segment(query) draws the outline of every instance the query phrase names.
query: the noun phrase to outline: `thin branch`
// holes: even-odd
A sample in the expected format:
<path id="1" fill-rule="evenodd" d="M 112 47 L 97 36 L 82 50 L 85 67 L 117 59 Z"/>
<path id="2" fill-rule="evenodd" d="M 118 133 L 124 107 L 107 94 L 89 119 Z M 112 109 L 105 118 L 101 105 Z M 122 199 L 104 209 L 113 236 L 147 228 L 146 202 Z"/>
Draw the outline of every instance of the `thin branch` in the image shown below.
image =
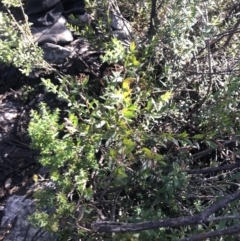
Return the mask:
<path id="1" fill-rule="evenodd" d="M 116 187 L 108 189 L 109 190 L 104 190 L 96 193 L 95 195 L 94 193 L 94 198 L 104 195 L 103 196 L 106 194 L 117 192 L 123 190 L 126 186 L 127 185 L 122 185 L 117 187 Z"/>
<path id="2" fill-rule="evenodd" d="M 211 72 L 213 73 L 206 72 L 202 72 L 190 71 L 186 70 L 186 72 L 190 74 L 203 75 L 219 75 L 226 74 L 230 74 L 234 72 L 234 73 L 236 72 L 240 72 L 240 69 L 236 69 L 238 70 L 229 70 L 217 72 Z"/>
<path id="3" fill-rule="evenodd" d="M 211 153 L 212 152 L 217 150 L 214 148 L 209 148 L 209 149 L 199 152 L 195 154 L 193 154 L 193 160 L 196 160 L 201 158 L 206 155 Z M 220 145 L 221 147 L 225 147 L 232 143 L 238 141 L 235 139 L 231 140 L 229 140 L 221 144 L 217 144 Z"/>
<path id="4" fill-rule="evenodd" d="M 189 174 L 210 174 L 208 173 L 223 171 L 227 170 L 231 170 L 235 168 L 240 167 L 240 161 L 238 161 L 238 162 L 231 164 L 223 166 L 215 167 L 206 168 L 202 169 L 184 170 L 181 171 L 184 172 L 185 172 Z"/>
<path id="5" fill-rule="evenodd" d="M 240 226 L 239 224 L 228 228 L 222 229 L 215 231 L 208 232 L 193 236 L 193 237 L 186 238 L 179 240 L 182 241 L 198 241 L 205 240 L 211 238 L 218 237 L 226 235 L 231 235 L 235 234 L 240 233 Z"/>
<path id="6" fill-rule="evenodd" d="M 193 155 L 193 160 L 196 160 L 201 158 L 209 154 L 214 151 L 216 151 L 216 149 L 214 148 L 209 148 L 209 149 L 199 152 Z"/>
<path id="7" fill-rule="evenodd" d="M 240 24 L 240 18 L 239 18 L 236 24 L 235 24 L 233 28 L 233 32 L 229 35 L 224 45 L 224 47 L 227 47 L 231 40 L 236 30 Z"/>
<path id="8" fill-rule="evenodd" d="M 238 191 L 225 197 L 218 201 L 201 213 L 193 216 L 187 216 L 157 221 L 144 222 L 138 223 L 129 223 L 107 222 L 97 222 L 92 224 L 92 229 L 97 232 L 104 232 L 108 233 L 115 232 L 133 232 L 145 230 L 154 229 L 162 227 L 177 227 L 185 225 L 201 224 L 208 221 L 209 216 L 216 212 L 227 205 L 229 203 L 240 198 L 240 190 L 238 190 Z"/>
<path id="9" fill-rule="evenodd" d="M 190 92 L 199 93 L 199 91 L 193 89 L 189 89 L 185 88 L 187 89 L 176 89 L 175 92 Z M 170 90 L 155 90 L 157 91 L 152 91 L 152 93 L 155 93 L 153 94 L 158 93 L 159 93 L 163 94 L 167 92 L 168 91 Z"/>
<path id="10" fill-rule="evenodd" d="M 235 219 L 240 219 L 240 216 L 238 215 L 230 215 L 228 216 L 223 216 L 208 218 L 207 221 L 209 222 L 213 222 L 225 220 L 225 221 L 229 221 Z"/>
<path id="11" fill-rule="evenodd" d="M 210 44 L 210 40 L 207 40 L 208 59 L 209 73 L 209 84 L 206 95 L 204 97 L 198 104 L 194 106 L 190 113 L 190 117 L 194 111 L 195 112 L 201 108 L 206 101 L 207 99 L 210 95 L 212 87 L 212 74 L 210 73 L 214 72 L 212 70 L 212 64 L 211 53 Z"/>
<path id="12" fill-rule="evenodd" d="M 240 198 L 240 190 L 239 190 L 235 192 L 235 193 L 227 195 L 227 196 L 220 200 L 216 202 L 216 203 L 212 205 L 200 214 L 202 220 L 206 220 L 210 215 L 218 211 L 229 203 L 235 200 Z"/>
<path id="13" fill-rule="evenodd" d="M 165 2 L 165 0 L 162 0 L 160 4 L 157 6 L 157 10 L 159 10 L 161 7 L 162 9 L 162 7 Z"/>

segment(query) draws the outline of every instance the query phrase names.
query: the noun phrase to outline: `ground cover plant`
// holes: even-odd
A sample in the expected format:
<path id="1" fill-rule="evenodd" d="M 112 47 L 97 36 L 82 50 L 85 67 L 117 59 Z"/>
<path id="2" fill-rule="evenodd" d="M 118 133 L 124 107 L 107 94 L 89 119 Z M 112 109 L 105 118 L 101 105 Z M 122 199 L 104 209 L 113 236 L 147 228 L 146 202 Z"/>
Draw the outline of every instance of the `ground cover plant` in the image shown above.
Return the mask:
<path id="1" fill-rule="evenodd" d="M 240 7 L 238 1 L 207 1 L 194 0 L 148 1 L 122 0 L 117 3 L 123 14 L 130 22 L 133 27 L 133 33 L 129 41 L 123 43 L 108 32 L 108 20 L 98 13 L 107 13 L 109 2 L 88 2 L 88 10 L 97 16 L 102 41 L 99 47 L 103 53 L 101 57 L 102 64 L 113 67 L 108 72 L 94 77 L 86 74 L 78 75 L 57 75 L 58 82 L 43 77 L 42 82 L 46 92 L 56 94 L 56 100 L 63 103 L 62 108 L 51 109 L 46 103 L 40 104 L 38 110 L 32 110 L 28 129 L 33 148 L 40 151 L 39 163 L 49 168 L 49 175 L 52 185 L 47 188 L 40 188 L 35 194 L 37 209 L 30 219 L 33 224 L 44 228 L 57 234 L 60 240 L 207 240 L 237 240 L 239 236 L 239 165 L 240 90 L 239 41 Z M 0 50 L 7 49 L 6 53 L 21 50 L 22 43 L 13 46 L 12 38 L 16 38 L 15 33 L 10 32 L 6 35 L 5 28 L 0 27 L 0 37 L 3 32 L 4 40 L 0 39 Z M 22 62 L 2 53 L 0 60 L 5 63 L 12 64 L 29 74 L 29 67 L 34 69 L 36 65 Z M 96 43 L 95 32 L 88 26 L 79 32 L 92 43 Z M 0 20 L 10 29 L 12 23 L 8 19 L 11 13 L 6 13 Z M 32 42 L 28 47 L 41 58 L 41 51 Z M 42 181 L 37 175 L 33 177 L 36 182 Z M 23 51 L 23 57 L 28 59 L 28 52 Z M 3 3 L 13 3 L 8 0 Z"/>

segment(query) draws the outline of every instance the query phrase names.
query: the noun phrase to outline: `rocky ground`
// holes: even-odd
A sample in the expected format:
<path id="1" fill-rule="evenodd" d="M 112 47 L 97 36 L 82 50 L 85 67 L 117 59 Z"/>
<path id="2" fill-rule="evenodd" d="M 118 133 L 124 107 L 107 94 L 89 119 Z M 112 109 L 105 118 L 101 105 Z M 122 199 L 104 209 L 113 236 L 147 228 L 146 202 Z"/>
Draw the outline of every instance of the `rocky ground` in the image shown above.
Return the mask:
<path id="1" fill-rule="evenodd" d="M 112 66 L 101 65 L 99 56 L 103 53 L 91 47 L 89 43 L 84 39 L 76 36 L 76 40 L 69 45 L 64 47 L 52 44 L 46 44 L 42 46 L 45 60 L 55 68 L 55 71 L 35 70 L 27 77 L 22 74 L 14 67 L 0 64 L 0 226 L 0 240 L 8 241 L 33 240 L 54 240 L 54 238 L 40 229 L 33 228 L 27 221 L 27 216 L 34 211 L 34 204 L 32 196 L 36 187 L 32 176 L 36 174 L 46 175 L 47 172 L 37 163 L 38 151 L 31 149 L 27 129 L 30 117 L 30 110 L 37 108 L 39 102 L 43 101 L 48 103 L 49 106 L 54 107 L 59 104 L 53 95 L 46 94 L 41 84 L 41 77 L 47 77 L 56 82 L 58 74 L 68 74 L 78 76 L 88 75 L 93 81 L 107 70 L 111 70 Z M 25 90 L 31 88 L 31 94 L 25 96 Z"/>
<path id="2" fill-rule="evenodd" d="M 29 118 L 29 112 L 34 101 L 27 100 L 23 101 L 22 96 L 21 88 L 28 80 L 21 75 L 17 70 L 12 67 L 1 65 L 0 68 L 0 87 L 1 91 L 0 96 L 0 223 L 1 227 L 0 232 L 0 240 L 9 240 L 13 241 L 28 240 L 53 240 L 48 237 L 39 230 L 31 227 L 27 221 L 27 215 L 34 211 L 34 204 L 31 198 L 34 190 L 34 182 L 32 178 L 33 175 L 39 172 L 41 166 L 37 163 L 36 158 L 39 153 L 36 151 L 31 149 L 29 145 L 30 141 L 27 132 L 27 125 Z"/>
<path id="3" fill-rule="evenodd" d="M 103 75 L 107 75 L 120 66 L 102 64 L 100 57 L 103 53 L 100 49 L 98 45 L 74 33 L 74 41 L 70 44 L 66 46 L 61 46 L 53 44 L 45 44 L 41 47 L 44 52 L 44 58 L 50 65 L 54 69 L 36 69 L 27 77 L 22 74 L 14 67 L 0 64 L 0 228 L 0 240 L 13 241 L 54 240 L 54 238 L 40 229 L 33 228 L 27 221 L 27 216 L 34 211 L 34 205 L 32 196 L 36 187 L 32 176 L 40 173 L 44 176 L 47 172 L 43 169 L 37 161 L 38 151 L 31 149 L 27 129 L 30 117 L 30 113 L 31 109 L 37 109 L 39 102 L 43 101 L 53 108 L 62 104 L 57 101 L 54 95 L 46 94 L 41 84 L 41 77 L 48 78 L 57 83 L 59 75 L 75 75 L 80 81 L 87 75 L 93 84 L 96 91 L 95 95 L 101 88 L 99 80 Z M 95 43 L 102 37 L 96 34 Z M 14 12 L 16 16 L 19 16 L 19 12 L 15 8 Z M 26 95 L 27 92 L 32 94 Z"/>
<path id="4" fill-rule="evenodd" d="M 34 211 L 34 202 L 32 198 L 36 185 L 33 179 L 33 175 L 37 174 L 46 175 L 47 171 L 43 169 L 37 161 L 38 151 L 31 149 L 27 129 L 30 117 L 30 110 L 37 108 L 39 102 L 44 101 L 51 107 L 56 107 L 57 104 L 55 96 L 46 94 L 41 84 L 41 77 L 50 78 L 54 81 L 57 81 L 58 76 L 62 74 L 77 75 L 80 81 L 87 74 L 92 82 L 102 76 L 110 72 L 118 66 L 110 66 L 101 63 L 100 57 L 103 53 L 97 44 L 91 43 L 84 38 L 73 32 L 75 40 L 69 46 L 62 46 L 51 44 L 45 44 L 41 46 L 44 52 L 44 58 L 55 70 L 46 70 L 36 69 L 27 77 L 20 73 L 17 69 L 12 66 L 7 66 L 0 63 L 0 240 L 9 241 L 32 241 L 36 240 L 49 241 L 53 241 L 57 239 L 40 229 L 36 229 L 29 224 L 26 217 Z M 18 7 L 11 10 L 17 21 L 21 21 L 23 17 Z M 100 33 L 96 32 L 95 43 L 100 42 L 102 37 Z M 115 36 L 122 37 L 122 32 L 117 30 Z M 32 94 L 26 96 L 26 90 L 30 88 Z M 6 10 L 2 4 L 0 4 L 0 11 Z"/>

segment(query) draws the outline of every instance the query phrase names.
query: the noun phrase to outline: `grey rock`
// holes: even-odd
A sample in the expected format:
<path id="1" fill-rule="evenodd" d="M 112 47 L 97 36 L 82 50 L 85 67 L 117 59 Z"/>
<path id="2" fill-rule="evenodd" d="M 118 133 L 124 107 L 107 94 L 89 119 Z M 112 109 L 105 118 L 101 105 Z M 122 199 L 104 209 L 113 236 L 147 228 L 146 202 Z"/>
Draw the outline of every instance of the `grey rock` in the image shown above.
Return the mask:
<path id="1" fill-rule="evenodd" d="M 50 43 L 45 43 L 42 47 L 44 54 L 44 60 L 51 64 L 61 64 L 65 62 L 67 58 L 69 58 L 70 57 L 72 53 L 71 49 L 70 49 L 66 47 L 62 47 L 62 46 Z"/>
<path id="2" fill-rule="evenodd" d="M 2 219 L 1 225 L 1 229 L 5 229 L 9 228 L 5 237 L 3 241 L 31 241 L 35 240 L 40 241 L 54 241 L 58 240 L 53 235 L 42 230 L 34 227 L 28 222 L 28 216 L 34 212 L 35 208 L 34 201 L 30 199 L 27 199 L 23 196 L 14 195 L 9 197 L 6 203 L 4 210 L 4 215 Z"/>
<path id="3" fill-rule="evenodd" d="M 4 125 L 11 123 L 15 123 L 14 122 L 18 115 L 18 110 L 15 104 L 11 102 L 9 102 L 1 104 L 0 113 L 0 122 L 3 126 Z"/>
<path id="4" fill-rule="evenodd" d="M 9 102 L 3 103 L 1 103 L 0 108 L 0 126 L 1 124 L 0 133 L 0 142 L 6 135 L 10 135 L 11 133 L 14 129 L 16 125 L 17 121 L 19 117 L 19 113 L 20 113 L 18 104 L 17 104 L 10 101 Z"/>
<path id="5" fill-rule="evenodd" d="M 110 14 L 111 23 L 111 27 L 116 30 L 121 30 L 124 26 L 124 20 L 120 17 L 116 15 L 112 14 Z"/>
<path id="6" fill-rule="evenodd" d="M 120 40 L 123 40 L 131 38 L 132 28 L 129 22 L 123 17 L 118 15 L 112 14 L 110 14 L 111 24 L 111 28 L 112 26 L 114 36 Z"/>
<path id="7" fill-rule="evenodd" d="M 133 30 L 130 23 L 123 17 L 119 8 L 117 0 L 109 0 L 109 6 L 110 12 L 109 17 L 111 21 L 111 26 L 113 30 L 113 35 L 121 41 L 130 40 L 132 36 L 131 35 L 133 32 Z"/>
<path id="8" fill-rule="evenodd" d="M 130 36 L 128 32 L 121 30 L 114 30 L 113 32 L 113 36 L 119 40 L 123 42 L 127 41 L 125 40 L 130 40 L 129 36 L 130 38 Z"/>

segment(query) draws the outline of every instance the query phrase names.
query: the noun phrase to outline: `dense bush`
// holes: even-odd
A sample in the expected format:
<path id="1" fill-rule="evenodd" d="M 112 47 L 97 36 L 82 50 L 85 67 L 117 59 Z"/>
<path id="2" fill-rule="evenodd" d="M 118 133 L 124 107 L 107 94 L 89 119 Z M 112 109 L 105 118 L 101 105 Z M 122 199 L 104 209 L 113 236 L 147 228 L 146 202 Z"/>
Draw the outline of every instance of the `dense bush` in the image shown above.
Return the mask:
<path id="1" fill-rule="evenodd" d="M 228 236 L 227 240 L 236 240 L 239 227 L 239 200 L 238 182 L 239 152 L 238 148 L 239 132 L 239 87 L 240 83 L 239 68 L 239 2 L 232 0 L 203 2 L 199 0 L 145 1 L 140 3 L 134 0 L 118 2 L 123 15 L 128 18 L 134 28 L 133 39 L 127 48 L 119 40 L 104 38 L 102 63 L 117 64 L 123 67 L 96 81 L 105 83 L 101 87 L 100 95 L 92 95 L 95 87 L 88 75 L 79 82 L 76 76 L 62 76 L 57 86 L 49 79 L 42 80 L 47 92 L 53 92 L 65 105 L 64 109 L 51 110 L 45 104 L 41 104 L 38 111 L 32 111 L 32 120 L 29 125 L 29 133 L 32 139 L 32 147 L 41 150 L 40 163 L 49 168 L 50 179 L 53 183 L 52 187 L 40 189 L 35 194 L 38 209 L 30 219 L 37 225 L 57 233 L 62 241 L 79 237 L 84 240 L 203 240 Z M 10 32 L 6 41 L 0 43 L 10 53 L 15 50 L 21 51 L 20 45 L 12 47 L 11 40 L 16 35 Z M 108 3 L 95 1 L 88 4 L 89 11 L 104 10 Z M 16 59 L 12 61 L 17 67 L 28 66 Z M 92 32 L 85 29 L 82 33 L 94 39 Z M 9 28 L 8 15 L 4 15 L 3 20 Z M 1 57 L 1 61 L 10 62 L 6 54 Z M 20 52 L 27 58 L 27 52 Z"/>

